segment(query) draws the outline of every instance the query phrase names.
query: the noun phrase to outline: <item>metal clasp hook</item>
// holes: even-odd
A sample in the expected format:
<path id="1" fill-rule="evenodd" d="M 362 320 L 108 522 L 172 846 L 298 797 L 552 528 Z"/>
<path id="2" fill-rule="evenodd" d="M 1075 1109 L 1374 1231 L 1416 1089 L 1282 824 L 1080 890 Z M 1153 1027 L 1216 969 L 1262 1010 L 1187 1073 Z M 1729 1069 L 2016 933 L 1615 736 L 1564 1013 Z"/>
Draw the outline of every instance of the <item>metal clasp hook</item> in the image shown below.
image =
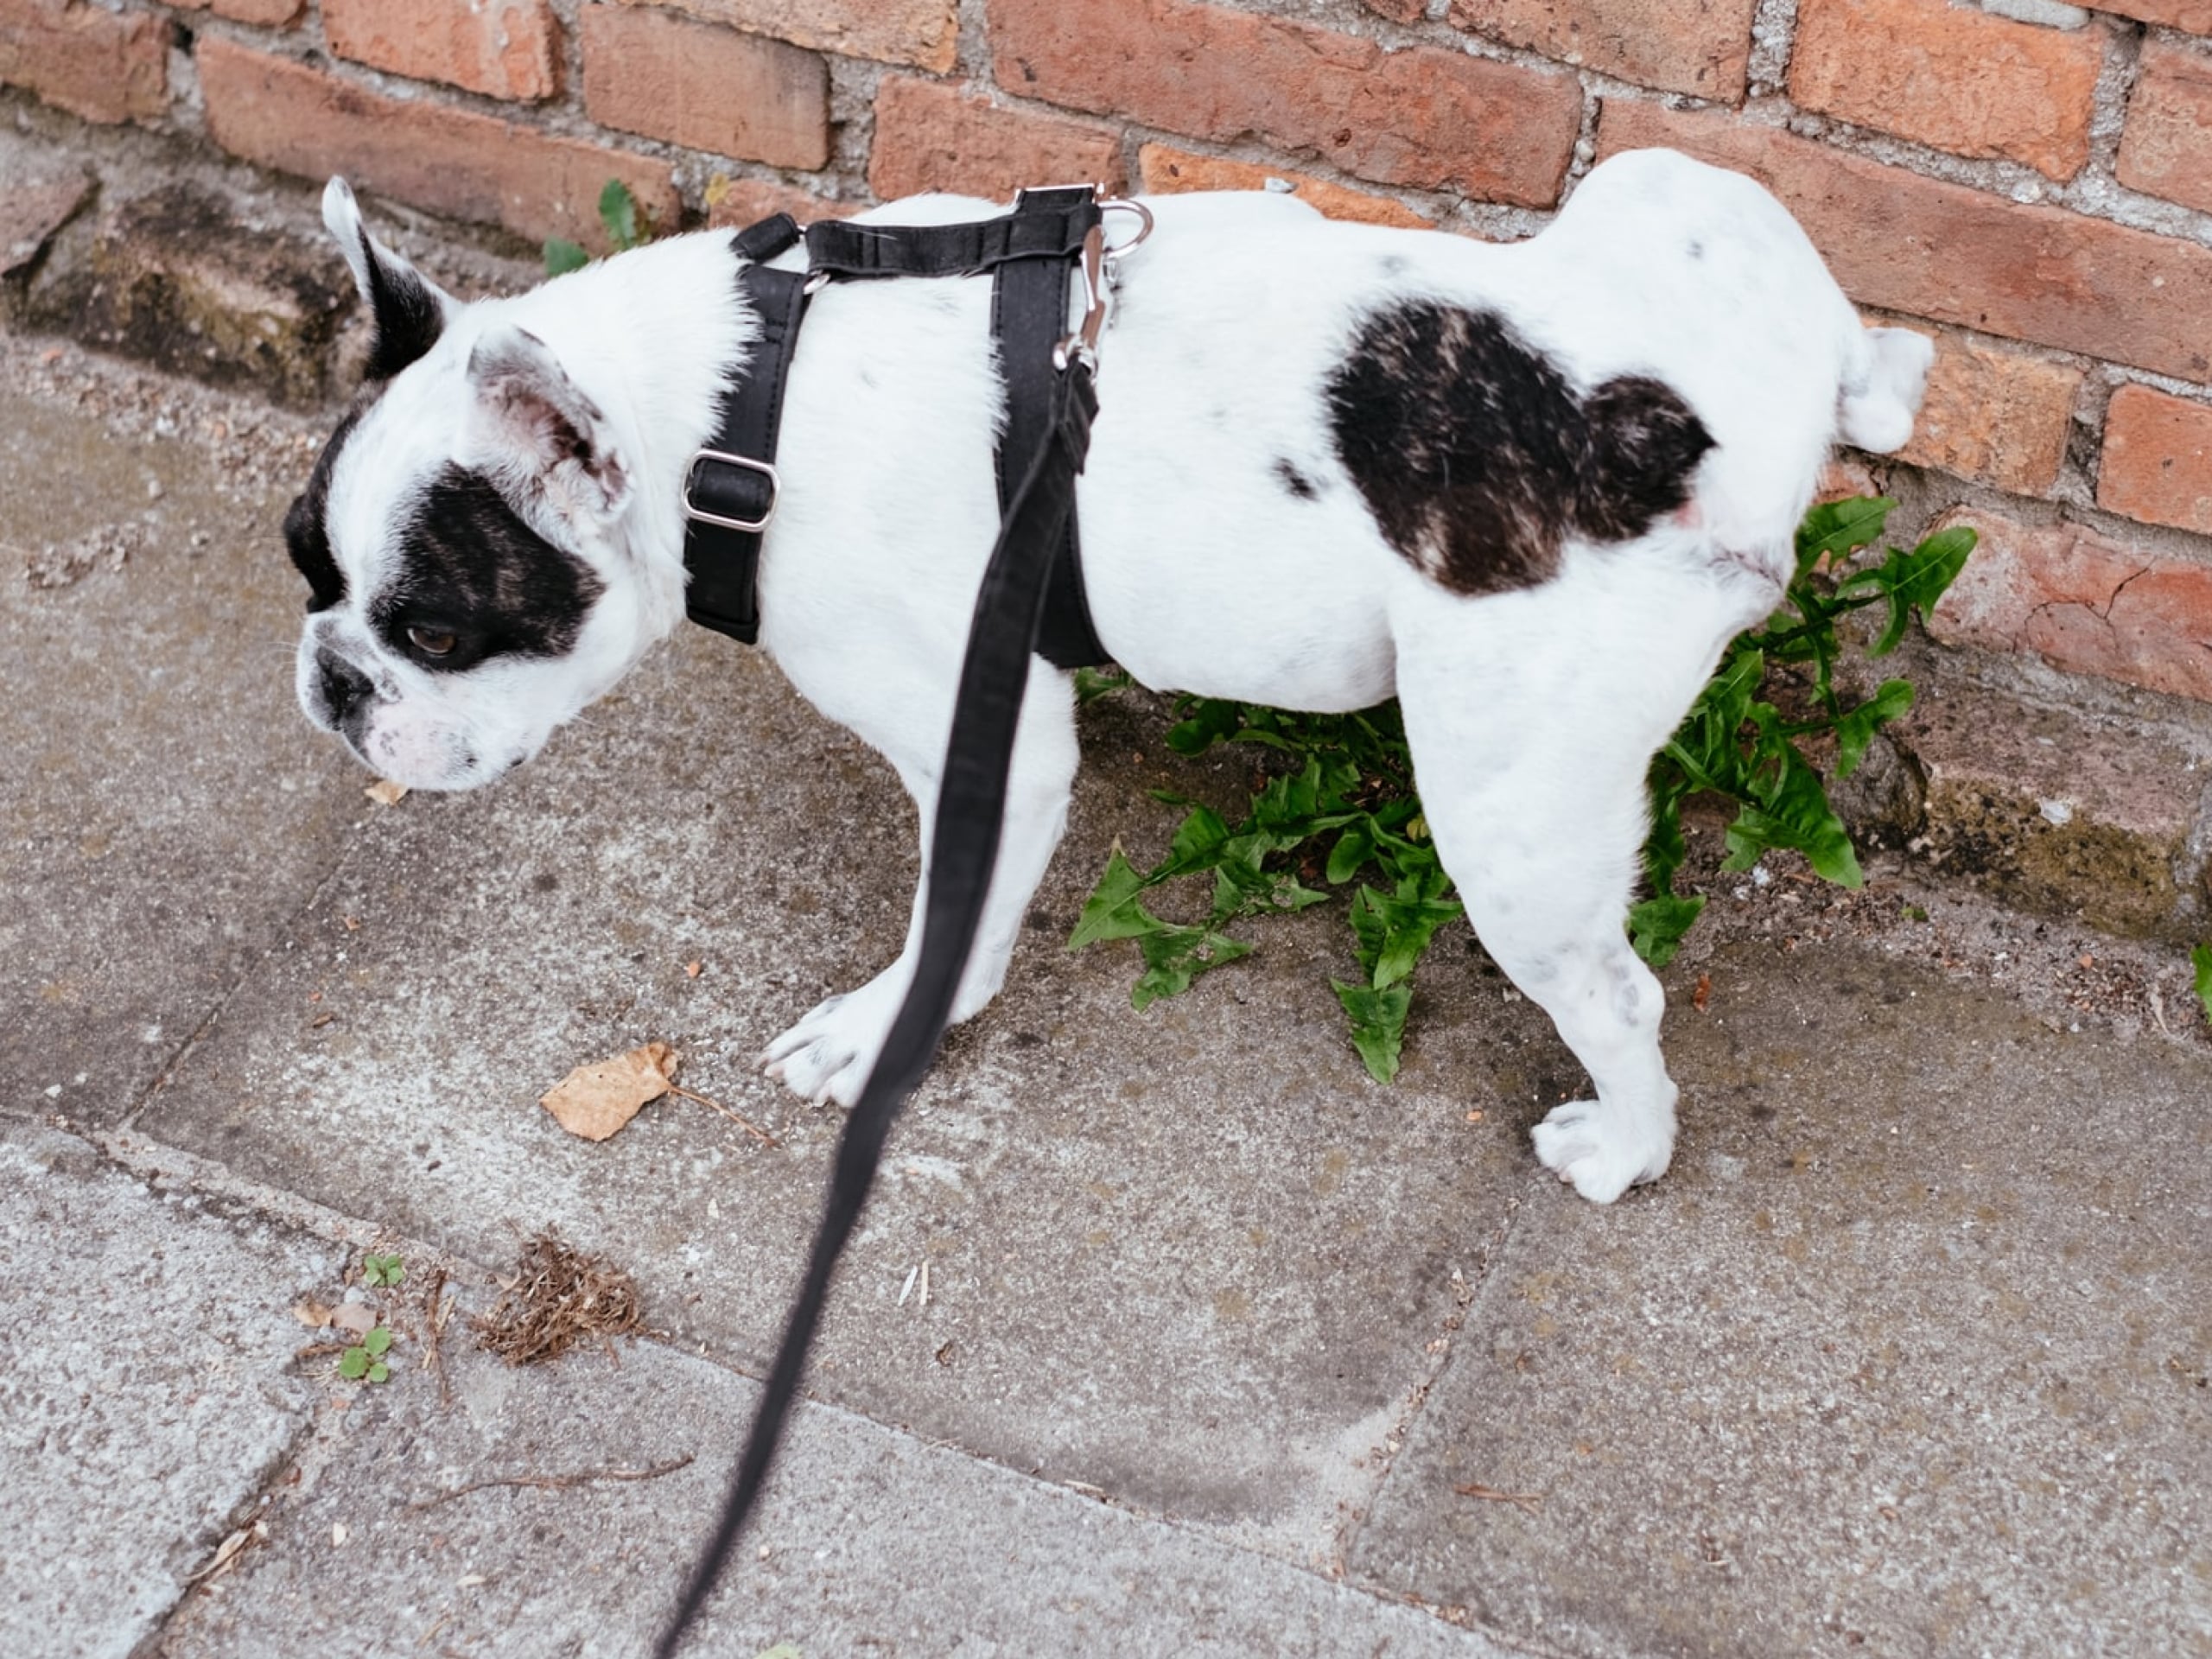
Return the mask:
<path id="1" fill-rule="evenodd" d="M 1085 311 L 1077 328 L 1054 348 L 1055 368 L 1065 370 L 1071 360 L 1081 361 L 1094 375 L 1097 369 L 1096 344 L 1108 311 L 1103 272 L 1106 249 L 1103 228 L 1096 224 L 1086 232 L 1082 245 L 1079 265 L 1084 287 Z"/>

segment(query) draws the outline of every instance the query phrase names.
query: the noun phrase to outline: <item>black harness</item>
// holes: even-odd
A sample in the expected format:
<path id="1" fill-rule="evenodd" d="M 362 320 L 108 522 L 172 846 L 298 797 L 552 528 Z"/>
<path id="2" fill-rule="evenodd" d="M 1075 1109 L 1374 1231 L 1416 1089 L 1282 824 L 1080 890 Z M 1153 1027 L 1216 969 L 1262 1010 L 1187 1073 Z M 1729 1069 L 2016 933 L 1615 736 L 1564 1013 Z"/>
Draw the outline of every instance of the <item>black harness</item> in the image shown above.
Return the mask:
<path id="1" fill-rule="evenodd" d="M 1105 662 L 1084 602 L 1075 533 L 1074 496 L 1095 411 L 1094 350 L 1104 315 L 1102 205 L 1090 188 L 1023 192 L 1010 215 L 978 223 L 914 227 L 820 223 L 804 232 L 810 268 L 804 274 L 763 268 L 801 235 L 788 215 L 779 215 L 741 232 L 736 249 L 750 261 L 740 276 L 764 328 L 747 379 L 730 393 L 721 435 L 695 458 L 685 488 L 690 618 L 747 643 L 758 637 L 758 548 L 777 506 L 776 437 L 789 362 L 810 296 L 829 280 L 994 274 L 993 330 L 1008 393 L 1008 423 L 996 457 L 1002 521 L 975 606 L 936 808 L 923 930 L 915 978 L 842 1136 L 825 1208 L 720 1522 L 655 1649 L 669 1659 L 706 1599 L 766 1480 L 842 1249 L 867 1199 L 896 1111 L 933 1062 L 980 921 L 1000 842 L 1012 751 L 1033 652 L 1065 667 Z M 1079 268 L 1090 305 L 1076 334 L 1065 331 L 1071 276 Z"/>
<path id="2" fill-rule="evenodd" d="M 690 620 L 747 644 L 756 643 L 760 620 L 756 573 L 762 536 L 774 515 L 780 481 L 774 462 L 788 372 L 811 296 L 831 280 L 993 276 L 991 334 L 1007 386 L 1007 421 L 995 461 L 1001 514 L 1047 435 L 1058 346 L 1065 335 L 1070 276 L 1082 259 L 1084 238 L 1102 223 L 1096 193 L 1088 186 L 1023 191 L 1010 215 L 982 221 L 928 226 L 870 226 L 830 220 L 801 230 L 787 213 L 763 219 L 736 235 L 740 288 L 762 327 L 747 374 L 727 396 L 720 433 L 693 461 L 685 487 L 687 608 Z M 1095 636 L 1084 595 L 1075 517 L 1071 513 L 1052 554 L 1046 612 L 1033 648 L 1058 667 L 1094 666 L 1110 660 Z M 770 270 L 766 264 L 801 241 L 809 253 L 805 272 Z"/>

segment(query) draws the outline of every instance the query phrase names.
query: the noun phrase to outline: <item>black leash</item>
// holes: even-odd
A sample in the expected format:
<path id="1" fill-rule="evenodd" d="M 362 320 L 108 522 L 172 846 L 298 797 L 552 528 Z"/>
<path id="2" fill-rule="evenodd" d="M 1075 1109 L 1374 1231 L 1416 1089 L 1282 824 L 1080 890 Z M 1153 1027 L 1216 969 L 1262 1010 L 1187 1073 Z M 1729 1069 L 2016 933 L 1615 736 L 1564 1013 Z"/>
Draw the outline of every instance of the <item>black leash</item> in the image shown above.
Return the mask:
<path id="1" fill-rule="evenodd" d="M 1087 190 L 1024 194 L 1011 218 L 967 226 L 921 227 L 911 245 L 889 227 L 818 225 L 807 236 L 818 268 L 855 276 L 944 274 L 924 269 L 933 257 L 963 262 L 991 248 L 1035 250 L 1000 253 L 995 268 L 1002 278 L 1022 264 L 1045 268 L 1045 279 L 1004 283 L 995 290 L 994 321 L 1007 314 L 1031 336 L 1050 318 L 1038 363 L 1005 361 L 1010 391 L 1020 381 L 1033 443 L 1001 448 L 1001 467 L 1019 480 L 1002 497 L 1004 516 L 973 611 L 937 804 L 917 974 L 840 1141 L 830 1189 L 806 1267 L 718 1524 L 655 1649 L 656 1659 L 671 1659 L 708 1598 L 766 1483 L 840 1258 L 865 1205 L 897 1111 L 934 1061 L 975 939 L 1000 845 L 1011 758 L 1029 671 L 1053 585 L 1073 544 L 1067 533 L 1096 406 L 1091 376 L 1103 308 L 1100 209 Z M 1063 218 L 1067 207 L 1088 219 L 1076 245 L 1090 303 L 1078 333 L 1065 337 L 1069 258 L 1043 214 Z M 766 512 L 747 501 L 728 502 L 763 524 L 773 508 L 774 478 L 769 472 Z M 1022 207 L 1034 197 L 1054 198 L 1027 222 Z M 701 505 L 696 467 L 690 509 Z"/>

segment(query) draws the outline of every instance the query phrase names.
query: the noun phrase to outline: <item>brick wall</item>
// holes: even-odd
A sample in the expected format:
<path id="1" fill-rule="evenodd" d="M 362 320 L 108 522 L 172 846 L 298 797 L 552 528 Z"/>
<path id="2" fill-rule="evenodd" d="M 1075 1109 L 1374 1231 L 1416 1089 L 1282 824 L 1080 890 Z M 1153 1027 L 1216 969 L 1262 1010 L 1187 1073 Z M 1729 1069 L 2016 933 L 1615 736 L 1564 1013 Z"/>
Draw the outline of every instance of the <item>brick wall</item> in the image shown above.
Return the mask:
<path id="1" fill-rule="evenodd" d="M 1153 191 L 1289 185 L 1331 213 L 1500 238 L 1535 231 L 1599 156 L 1664 143 L 1758 175 L 1795 210 L 1861 306 L 1933 334 L 1939 348 L 1928 410 L 1900 472 L 1929 515 L 1956 506 L 1990 533 L 1937 632 L 2163 690 L 2212 701 L 2212 0 L 2112 0 L 2095 11 L 2038 0 L 0 0 L 0 79 L 88 120 L 195 130 L 247 160 L 314 178 L 341 170 L 370 191 L 521 235 L 599 240 L 593 205 L 607 178 L 625 179 L 659 226 L 744 220 L 779 207 L 813 215 L 936 187 L 1003 196 L 1019 183 L 1085 177 Z"/>

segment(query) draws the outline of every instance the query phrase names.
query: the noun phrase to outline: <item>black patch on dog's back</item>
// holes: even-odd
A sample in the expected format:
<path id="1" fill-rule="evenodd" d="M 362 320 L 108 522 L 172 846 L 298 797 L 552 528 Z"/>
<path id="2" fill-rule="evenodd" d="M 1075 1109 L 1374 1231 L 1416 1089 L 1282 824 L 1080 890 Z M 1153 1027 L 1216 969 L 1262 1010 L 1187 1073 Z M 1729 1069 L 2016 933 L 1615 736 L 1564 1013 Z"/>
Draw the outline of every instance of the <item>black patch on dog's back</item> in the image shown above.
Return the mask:
<path id="1" fill-rule="evenodd" d="M 1389 543 L 1450 590 L 1465 594 L 1494 594 L 1539 584 L 1556 574 L 1561 545 L 1570 534 L 1602 543 L 1630 539 L 1688 499 L 1691 475 L 1713 440 L 1673 389 L 1649 377 L 1616 377 L 1581 397 L 1554 362 L 1518 338 L 1498 315 L 1425 301 L 1402 303 L 1369 316 L 1326 391 L 1337 449 Z"/>
<path id="2" fill-rule="evenodd" d="M 333 608 L 345 598 L 346 582 L 329 546 L 326 518 L 331 474 L 336 458 L 361 416 L 359 410 L 348 415 L 334 431 L 315 464 L 305 487 L 288 510 L 283 528 L 289 557 L 310 586 L 309 613 Z"/>
<path id="3" fill-rule="evenodd" d="M 556 657 L 571 649 L 604 585 L 582 561 L 536 534 L 483 476 L 448 462 L 418 500 L 397 535 L 399 575 L 372 607 L 369 620 L 391 648 L 434 671 L 461 671 L 498 655 Z M 430 657 L 412 644 L 410 627 L 454 635 L 454 647 L 443 657 Z"/>

